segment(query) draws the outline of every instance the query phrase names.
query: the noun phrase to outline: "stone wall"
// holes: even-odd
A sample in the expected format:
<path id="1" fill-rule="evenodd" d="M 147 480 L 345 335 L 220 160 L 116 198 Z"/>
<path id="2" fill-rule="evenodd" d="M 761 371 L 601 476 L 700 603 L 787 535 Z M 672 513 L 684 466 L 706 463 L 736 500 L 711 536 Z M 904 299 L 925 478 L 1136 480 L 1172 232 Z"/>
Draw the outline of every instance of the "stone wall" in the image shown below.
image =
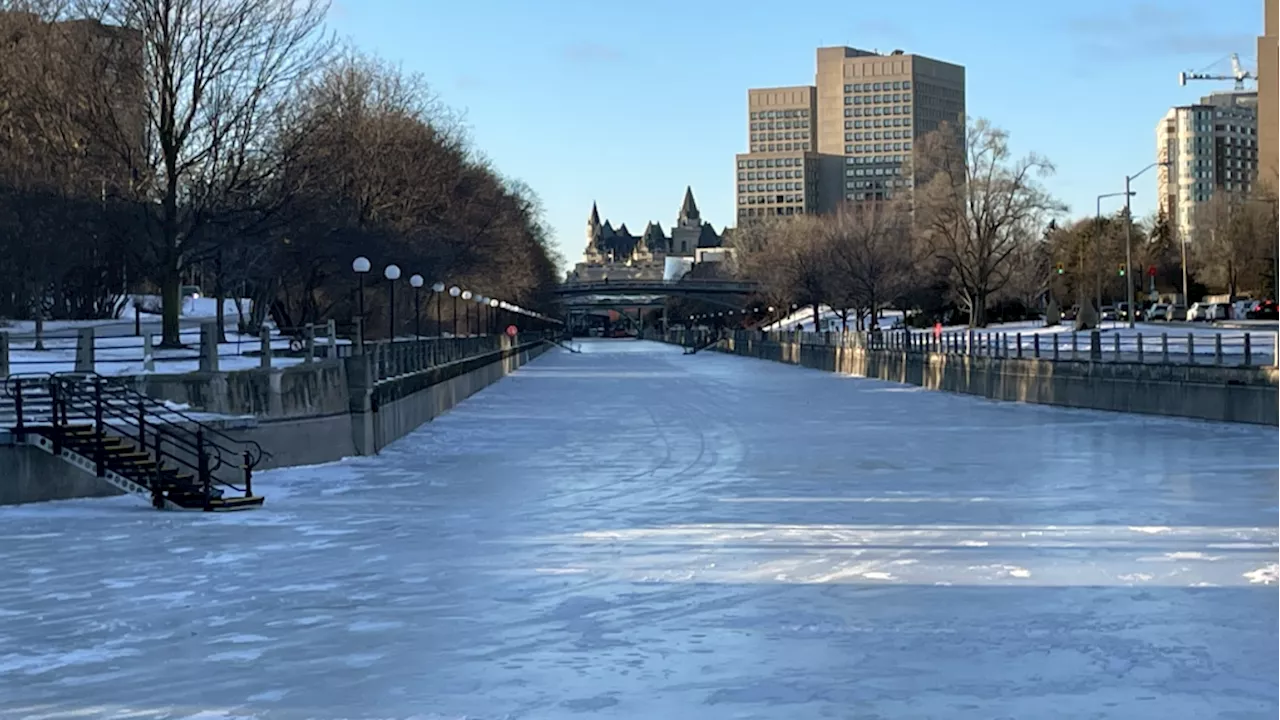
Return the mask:
<path id="1" fill-rule="evenodd" d="M 1201 365 L 1081 361 L 981 356 L 910 350 L 871 349 L 853 345 L 800 344 L 793 341 L 771 339 L 758 333 L 739 333 L 722 339 L 713 350 L 808 367 L 1001 400 L 1121 412 L 1187 417 L 1207 420 L 1270 425 L 1278 425 L 1277 369 L 1273 367 L 1221 367 Z"/>

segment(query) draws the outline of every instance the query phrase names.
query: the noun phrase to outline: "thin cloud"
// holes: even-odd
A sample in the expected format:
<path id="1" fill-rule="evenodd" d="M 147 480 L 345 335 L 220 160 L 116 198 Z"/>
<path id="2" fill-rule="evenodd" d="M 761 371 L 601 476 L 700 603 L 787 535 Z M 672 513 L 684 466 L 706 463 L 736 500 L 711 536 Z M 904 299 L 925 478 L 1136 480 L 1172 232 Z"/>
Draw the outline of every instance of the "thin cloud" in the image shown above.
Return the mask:
<path id="1" fill-rule="evenodd" d="M 1071 18 L 1065 24 L 1065 30 L 1075 38 L 1079 50 L 1087 54 L 1119 59 L 1133 59 L 1138 57 L 1225 54 L 1233 52 L 1247 53 L 1256 39 L 1245 33 L 1205 31 L 1214 24 L 1212 13 L 1143 2 L 1130 6 L 1126 11 Z"/>
<path id="2" fill-rule="evenodd" d="M 619 62 L 623 57 L 622 53 L 615 47 L 593 42 L 584 42 L 571 44 L 563 47 L 561 53 L 564 60 L 577 64 L 591 64 Z"/>

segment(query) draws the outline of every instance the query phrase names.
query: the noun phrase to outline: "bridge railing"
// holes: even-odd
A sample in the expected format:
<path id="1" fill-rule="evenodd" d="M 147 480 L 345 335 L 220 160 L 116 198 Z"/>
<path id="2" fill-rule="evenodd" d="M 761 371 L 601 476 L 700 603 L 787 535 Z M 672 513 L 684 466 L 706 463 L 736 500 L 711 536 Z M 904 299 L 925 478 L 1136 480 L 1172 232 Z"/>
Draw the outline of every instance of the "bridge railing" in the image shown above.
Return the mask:
<path id="1" fill-rule="evenodd" d="M 718 337 L 733 337 L 737 342 L 757 341 L 827 347 L 843 347 L 968 356 L 1046 360 L 1064 362 L 1113 362 L 1155 364 L 1184 364 L 1218 366 L 1275 366 L 1279 355 L 1277 333 L 1273 331 L 1159 331 L 1116 329 L 1099 331 L 1023 332 L 960 329 L 937 333 L 927 330 L 898 329 L 869 332 L 798 332 L 724 331 Z M 689 346 L 702 346 L 714 339 L 716 331 L 709 330 L 669 331 L 666 341 Z"/>

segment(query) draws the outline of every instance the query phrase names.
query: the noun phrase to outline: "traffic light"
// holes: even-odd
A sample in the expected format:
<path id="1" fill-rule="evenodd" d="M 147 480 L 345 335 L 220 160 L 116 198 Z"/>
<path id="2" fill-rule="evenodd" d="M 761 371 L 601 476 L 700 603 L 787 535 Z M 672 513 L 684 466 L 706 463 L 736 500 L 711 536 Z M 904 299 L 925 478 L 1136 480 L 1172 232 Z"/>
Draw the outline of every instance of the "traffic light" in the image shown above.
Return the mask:
<path id="1" fill-rule="evenodd" d="M 1056 272 L 1060 275 L 1064 274 L 1064 264 L 1060 262 L 1056 264 Z"/>
<path id="2" fill-rule="evenodd" d="M 1118 266 L 1118 275 L 1122 277 L 1126 275 L 1126 270 L 1125 266 L 1122 264 Z"/>

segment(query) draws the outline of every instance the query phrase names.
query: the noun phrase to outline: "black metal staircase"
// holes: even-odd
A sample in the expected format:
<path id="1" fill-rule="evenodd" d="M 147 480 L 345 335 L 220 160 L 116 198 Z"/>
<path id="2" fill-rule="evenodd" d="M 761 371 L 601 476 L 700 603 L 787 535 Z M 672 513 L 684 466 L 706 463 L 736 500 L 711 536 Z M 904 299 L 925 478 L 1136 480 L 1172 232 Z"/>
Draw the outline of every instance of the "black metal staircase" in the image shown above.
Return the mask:
<path id="1" fill-rule="evenodd" d="M 252 493 L 252 472 L 264 455 L 256 442 L 236 440 L 166 403 L 135 391 L 119 381 L 89 372 L 10 376 L 4 387 L 11 405 L 11 431 L 16 441 L 35 446 L 129 493 L 144 496 L 156 508 L 213 511 L 241 510 L 261 506 L 265 498 Z"/>

